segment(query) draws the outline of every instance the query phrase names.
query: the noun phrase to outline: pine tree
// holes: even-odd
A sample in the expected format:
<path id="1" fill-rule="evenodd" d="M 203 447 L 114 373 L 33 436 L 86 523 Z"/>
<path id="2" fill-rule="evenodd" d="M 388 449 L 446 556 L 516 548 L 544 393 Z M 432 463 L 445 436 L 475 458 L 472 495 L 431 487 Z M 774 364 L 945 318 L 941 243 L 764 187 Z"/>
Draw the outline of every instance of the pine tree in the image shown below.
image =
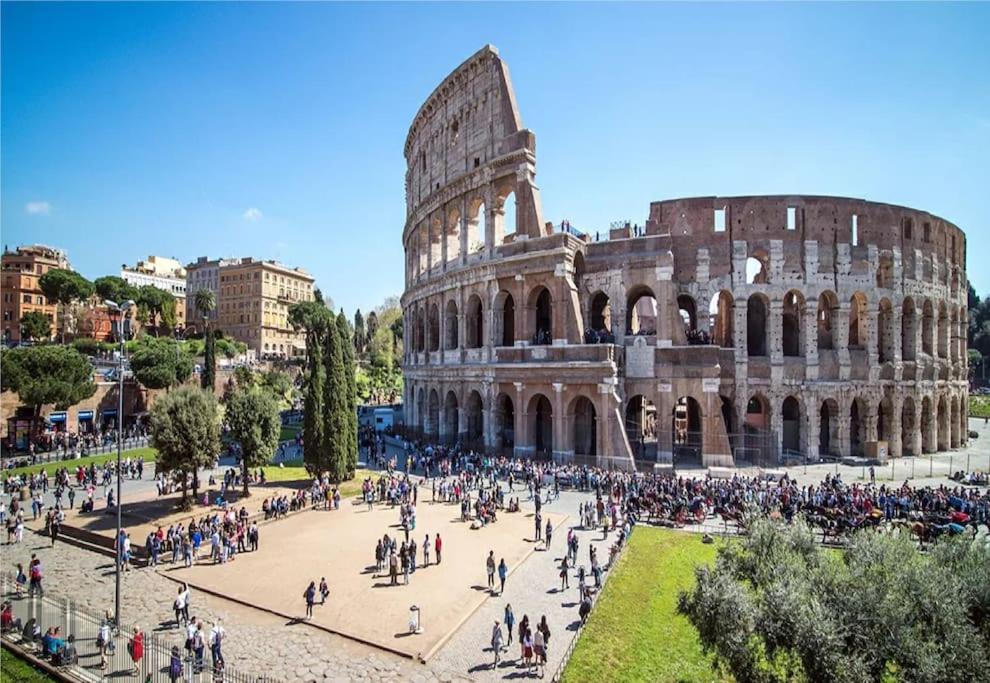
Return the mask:
<path id="1" fill-rule="evenodd" d="M 364 319 L 359 308 L 354 315 L 354 348 L 357 355 L 363 354 L 367 344 L 366 332 Z"/>
<path id="2" fill-rule="evenodd" d="M 215 388 L 216 368 L 215 341 L 215 336 L 212 327 L 207 325 L 204 348 L 204 366 L 201 377 L 201 385 L 203 389 L 213 392 Z"/>
<path id="3" fill-rule="evenodd" d="M 351 342 L 351 337 L 347 319 L 342 310 L 336 320 L 338 331 L 342 340 L 343 358 L 343 368 L 345 373 L 347 422 L 346 445 L 346 469 L 348 477 L 353 476 L 357 466 L 358 456 L 358 433 L 356 372 L 354 346 Z"/>
<path id="4" fill-rule="evenodd" d="M 327 365 L 325 361 L 326 345 L 326 333 L 330 314 L 321 303 L 314 301 L 294 304 L 289 308 L 289 320 L 296 329 L 306 329 L 306 377 L 304 398 L 303 455 L 305 465 L 311 474 L 318 475 L 330 470 L 330 459 L 327 447 L 327 433 L 328 429 L 326 401 L 327 397 Z"/>

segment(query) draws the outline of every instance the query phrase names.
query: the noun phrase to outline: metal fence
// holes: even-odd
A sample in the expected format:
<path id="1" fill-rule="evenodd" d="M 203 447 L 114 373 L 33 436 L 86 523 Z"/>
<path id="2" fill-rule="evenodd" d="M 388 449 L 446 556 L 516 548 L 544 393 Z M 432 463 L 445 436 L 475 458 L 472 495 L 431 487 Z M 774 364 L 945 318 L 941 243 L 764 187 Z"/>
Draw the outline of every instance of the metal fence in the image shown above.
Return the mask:
<path id="1" fill-rule="evenodd" d="M 96 446 L 81 446 L 67 451 L 60 448 L 42 452 L 37 452 L 32 456 L 22 453 L 4 453 L 2 460 L 4 469 L 11 465 L 17 467 L 38 465 L 47 463 L 64 461 L 67 465 L 77 458 L 116 453 L 118 442 L 114 441 Z M 131 437 L 123 439 L 124 458 L 128 455 L 126 451 L 150 446 L 148 437 Z"/>
<path id="2" fill-rule="evenodd" d="M 213 659 L 208 645 L 199 661 L 184 649 L 184 629 L 168 634 L 143 631 L 143 654 L 137 662 L 132 656 L 129 645 L 135 629 L 126 626 L 119 631 L 112 629 L 110 640 L 102 647 L 98 641 L 103 619 L 83 609 L 71 600 L 46 591 L 44 595 L 29 595 L 27 590 L 18 596 L 13 576 L 5 572 L 2 576 L 3 600 L 11 602 L 15 628 L 3 633 L 3 638 L 36 657 L 57 666 L 70 676 L 85 681 L 100 681 L 129 677 L 142 681 L 185 681 L 189 683 L 221 682 L 238 683 L 274 683 L 277 679 L 267 675 L 246 674 Z M 63 663 L 55 660 L 42 648 L 42 637 L 53 626 L 59 629 L 57 637 L 66 641 L 71 637 L 75 652 L 73 661 Z M 175 677 L 171 666 L 174 651 L 181 662 L 181 675 Z"/>

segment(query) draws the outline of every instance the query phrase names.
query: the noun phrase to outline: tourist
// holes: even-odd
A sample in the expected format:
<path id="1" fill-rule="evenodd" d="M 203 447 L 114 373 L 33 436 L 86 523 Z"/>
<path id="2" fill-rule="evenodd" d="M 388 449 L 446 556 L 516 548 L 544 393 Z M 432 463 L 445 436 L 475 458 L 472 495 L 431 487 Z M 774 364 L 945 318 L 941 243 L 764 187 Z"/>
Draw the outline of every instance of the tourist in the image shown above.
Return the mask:
<path id="1" fill-rule="evenodd" d="M 98 631 L 96 643 L 100 653 L 101 669 L 105 670 L 107 666 L 109 657 L 113 652 L 113 633 L 111 625 L 114 622 L 108 610 L 105 614 Z"/>
<path id="2" fill-rule="evenodd" d="M 306 602 L 306 619 L 311 619 L 313 614 L 313 607 L 315 602 L 316 590 L 316 585 L 315 581 L 311 581 L 304 593 L 304 598 Z"/>
<path id="3" fill-rule="evenodd" d="M 178 646 L 172 646 L 170 656 L 170 660 L 168 674 L 170 682 L 175 683 L 183 677 L 183 667 L 181 654 Z"/>
<path id="4" fill-rule="evenodd" d="M 493 670 L 497 668 L 503 643 L 503 636 L 500 622 L 495 619 L 491 637 L 491 647 L 494 654 Z"/>
<path id="5" fill-rule="evenodd" d="M 531 631 L 527 626 L 521 640 L 523 649 L 523 661 L 528 673 L 532 670 L 533 646 L 533 639 Z"/>
<path id="6" fill-rule="evenodd" d="M 507 636 L 507 646 L 511 646 L 513 639 L 513 630 L 515 619 L 511 604 L 507 603 L 504 610 L 503 622 L 505 623 Z"/>
<path id="7" fill-rule="evenodd" d="M 545 644 L 543 632 L 538 627 L 533 635 L 533 653 L 536 666 L 540 677 L 543 678 L 543 666 L 546 660 Z"/>
<path id="8" fill-rule="evenodd" d="M 498 567 L 498 574 L 500 582 L 500 589 L 499 593 L 500 595 L 504 593 L 505 582 L 507 577 L 507 566 L 504 558 L 501 558 Z"/>
<path id="9" fill-rule="evenodd" d="M 424 562 L 423 567 L 429 567 L 430 543 L 430 539 L 429 534 L 427 534 L 423 543 L 423 552 Z"/>
<path id="10" fill-rule="evenodd" d="M 211 651 L 212 660 L 215 671 L 218 666 L 222 668 L 224 664 L 222 652 L 222 642 L 225 635 L 225 631 L 219 618 L 212 627 L 209 637 L 209 643 Z"/>
<path id="11" fill-rule="evenodd" d="M 488 587 L 491 592 L 494 592 L 494 577 L 496 569 L 496 565 L 494 557 L 494 552 L 491 550 L 487 558 L 486 563 Z"/>
<path id="12" fill-rule="evenodd" d="M 529 627 L 528 615 L 524 615 L 523 619 L 520 622 L 518 628 L 518 641 L 520 648 L 520 659 L 525 660 L 525 642 L 524 642 L 526 633 Z"/>
<path id="13" fill-rule="evenodd" d="M 435 545 L 436 563 L 439 565 L 441 562 L 441 557 L 442 543 L 441 538 L 438 532 L 435 537 Z"/>
<path id="14" fill-rule="evenodd" d="M 389 555 L 389 563 L 390 585 L 397 585 L 398 571 L 399 563 L 395 552 L 393 550 Z"/>
<path id="15" fill-rule="evenodd" d="M 188 623 L 188 611 L 189 591 L 188 584 L 184 583 L 177 591 L 177 596 L 174 602 L 173 607 L 175 615 L 176 628 L 180 628 L 180 624 L 183 619 Z"/>
<path id="16" fill-rule="evenodd" d="M 203 632 L 203 628 L 202 621 L 198 621 L 196 625 L 196 629 L 194 633 L 192 646 L 194 654 L 194 663 L 193 672 L 198 674 L 202 672 L 204 668 L 204 658 L 206 643 L 206 638 Z"/>
<path id="17" fill-rule="evenodd" d="M 29 581 L 29 585 L 28 592 L 29 596 L 33 596 L 36 592 L 42 597 L 44 596 L 43 583 L 43 573 L 41 561 L 37 558 L 35 554 L 32 554 L 28 569 Z"/>
<path id="18" fill-rule="evenodd" d="M 561 562 L 559 575 L 561 579 L 561 586 L 560 590 L 562 591 L 569 587 L 569 569 L 568 556 L 566 555 L 562 558 Z"/>
<path id="19" fill-rule="evenodd" d="M 545 528 L 545 549 L 550 550 L 553 529 L 552 524 L 550 519 L 548 518 Z"/>
<path id="20" fill-rule="evenodd" d="M 326 600 L 330 592 L 325 577 L 321 577 L 319 588 L 319 592 L 321 597 L 321 605 L 325 604 Z"/>
<path id="21" fill-rule="evenodd" d="M 22 563 L 16 563 L 17 571 L 15 581 L 15 588 L 17 597 L 21 597 L 24 587 L 27 583 L 28 579 L 24 571 Z"/>
<path id="22" fill-rule="evenodd" d="M 143 634 L 138 627 L 133 627 L 133 634 L 128 643 L 128 652 L 134 664 L 133 673 L 136 674 L 139 672 L 141 659 L 143 658 L 144 652 Z"/>

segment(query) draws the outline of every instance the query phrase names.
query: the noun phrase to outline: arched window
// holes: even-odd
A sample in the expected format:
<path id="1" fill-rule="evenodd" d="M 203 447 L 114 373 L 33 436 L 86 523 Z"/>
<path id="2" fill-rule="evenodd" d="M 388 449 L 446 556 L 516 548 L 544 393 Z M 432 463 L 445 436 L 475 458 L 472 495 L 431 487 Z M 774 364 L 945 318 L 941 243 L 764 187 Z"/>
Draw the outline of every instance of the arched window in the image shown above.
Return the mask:
<path id="1" fill-rule="evenodd" d="M 906 297 L 903 302 L 902 307 L 901 330 L 901 336 L 902 358 L 906 361 L 913 361 L 916 357 L 916 342 L 917 318 L 917 313 L 914 301 L 911 297 Z"/>
<path id="2" fill-rule="evenodd" d="M 820 406 L 819 445 L 819 455 L 836 455 L 839 443 L 838 433 L 839 423 L 839 410 L 837 402 L 833 399 L 825 399 Z"/>
<path id="3" fill-rule="evenodd" d="M 867 304 L 865 295 L 860 292 L 856 292 L 850 299 L 849 324 L 848 345 L 849 349 L 860 349 L 864 348 L 867 338 Z"/>
<path id="4" fill-rule="evenodd" d="M 612 330 L 612 315 L 609 297 L 603 292 L 599 291 L 592 297 L 591 304 L 591 313 L 590 326 L 591 330 L 599 334 L 604 333 L 610 333 Z"/>
<path id="5" fill-rule="evenodd" d="M 801 408 L 798 399 L 793 396 L 788 396 L 782 403 L 782 446 L 784 450 L 793 453 L 799 453 L 804 452 L 801 413 Z"/>
<path id="6" fill-rule="evenodd" d="M 933 355 L 933 347 L 934 327 L 935 323 L 934 316 L 934 309 L 930 299 L 926 299 L 923 305 L 922 336 L 922 352 L 930 356 Z"/>
<path id="7" fill-rule="evenodd" d="M 575 454 L 584 455 L 597 455 L 597 419 L 595 406 L 587 397 L 579 396 L 574 402 L 572 407 L 574 448 Z"/>
<path id="8" fill-rule="evenodd" d="M 895 332 L 894 328 L 893 309 L 891 302 L 885 298 L 880 301 L 878 312 L 878 359 L 880 363 L 894 362 L 894 348 L 895 344 L 894 339 Z"/>
<path id="9" fill-rule="evenodd" d="M 515 309 L 514 300 L 511 294 L 503 290 L 498 293 L 495 300 L 495 324 L 500 327 L 494 332 L 500 346 L 513 346 L 515 339 Z"/>
<path id="10" fill-rule="evenodd" d="M 447 303 L 445 309 L 445 349 L 454 349 L 458 348 L 459 339 L 458 330 L 458 314 L 456 302 L 451 298 Z"/>
<path id="11" fill-rule="evenodd" d="M 767 335 L 768 303 L 765 296 L 761 294 L 754 294 L 749 297 L 747 304 L 747 350 L 749 356 L 768 356 Z"/>
<path id="12" fill-rule="evenodd" d="M 500 244 L 514 239 L 517 232 L 517 217 L 515 192 L 511 191 L 505 196 L 500 199 L 501 211 L 496 217 L 495 235 L 496 243 Z"/>
<path id="13" fill-rule="evenodd" d="M 724 348 L 730 348 L 734 346 L 733 329 L 734 301 L 732 295 L 729 291 L 723 290 L 713 295 L 710 301 L 709 311 L 710 315 L 709 328 L 711 332 L 713 343 Z"/>
<path id="14" fill-rule="evenodd" d="M 530 294 L 530 307 L 532 311 L 533 336 L 530 342 L 535 345 L 547 345 L 552 343 L 553 337 L 553 307 L 550 292 L 546 287 L 541 286 L 533 290 Z"/>
<path id="15" fill-rule="evenodd" d="M 902 444 L 902 456 L 916 456 L 921 454 L 915 452 L 915 435 L 918 428 L 915 417 L 915 402 L 911 396 L 906 396 L 902 406 L 901 422 Z"/>
<path id="16" fill-rule="evenodd" d="M 835 294 L 829 290 L 821 294 L 819 298 L 817 315 L 818 345 L 818 350 L 830 350 L 834 349 L 834 325 L 838 308 L 838 300 Z"/>
<path id="17" fill-rule="evenodd" d="M 460 243 L 461 233 L 461 212 L 456 208 L 452 208 L 447 214 L 447 223 L 445 235 L 446 245 L 446 262 L 449 263 L 459 260 L 461 247 Z"/>
<path id="18" fill-rule="evenodd" d="M 652 290 L 644 286 L 639 286 L 631 289 L 628 297 L 627 308 L 626 333 L 630 335 L 655 335 L 657 331 L 657 303 Z"/>
<path id="19" fill-rule="evenodd" d="M 476 199 L 469 204 L 467 227 L 467 253 L 469 257 L 475 255 L 480 254 L 484 251 L 485 243 L 485 208 L 484 201 L 480 199 Z"/>
<path id="20" fill-rule="evenodd" d="M 430 351 L 438 351 L 440 344 L 440 327 L 439 310 L 437 304 L 433 303 L 430 307 L 429 312 L 429 323 L 428 327 L 429 345 Z"/>
<path id="21" fill-rule="evenodd" d="M 542 394 L 537 394 L 529 401 L 529 412 L 531 423 L 531 432 L 536 453 L 543 455 L 551 455 L 554 448 L 553 437 L 553 421 L 552 406 L 548 398 Z"/>
<path id="22" fill-rule="evenodd" d="M 765 253 L 761 251 L 758 251 L 746 259 L 746 284 L 767 284 L 769 280 L 768 268 L 767 267 L 768 259 Z"/>
<path id="23" fill-rule="evenodd" d="M 475 294 L 470 297 L 467 304 L 466 323 L 466 344 L 467 348 L 480 348 L 484 345 L 483 322 L 483 309 L 481 300 L 479 296 Z"/>
<path id="24" fill-rule="evenodd" d="M 783 356 L 804 356 L 804 337 L 803 333 L 804 301 L 803 295 L 798 290 L 791 290 L 784 296 L 782 312 L 782 344 Z"/>

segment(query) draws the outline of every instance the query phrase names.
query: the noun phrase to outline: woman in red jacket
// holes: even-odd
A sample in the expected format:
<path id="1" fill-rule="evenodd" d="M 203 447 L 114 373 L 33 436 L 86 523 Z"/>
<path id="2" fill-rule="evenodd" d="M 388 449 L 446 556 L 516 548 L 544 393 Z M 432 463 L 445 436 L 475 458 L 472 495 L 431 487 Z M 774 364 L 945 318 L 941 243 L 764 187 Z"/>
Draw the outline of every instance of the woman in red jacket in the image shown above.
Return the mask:
<path id="1" fill-rule="evenodd" d="M 134 672 L 135 674 L 139 673 L 140 661 L 143 656 L 143 633 L 136 627 L 134 627 L 133 635 L 129 643 L 128 648 L 131 657 L 134 663 Z"/>

